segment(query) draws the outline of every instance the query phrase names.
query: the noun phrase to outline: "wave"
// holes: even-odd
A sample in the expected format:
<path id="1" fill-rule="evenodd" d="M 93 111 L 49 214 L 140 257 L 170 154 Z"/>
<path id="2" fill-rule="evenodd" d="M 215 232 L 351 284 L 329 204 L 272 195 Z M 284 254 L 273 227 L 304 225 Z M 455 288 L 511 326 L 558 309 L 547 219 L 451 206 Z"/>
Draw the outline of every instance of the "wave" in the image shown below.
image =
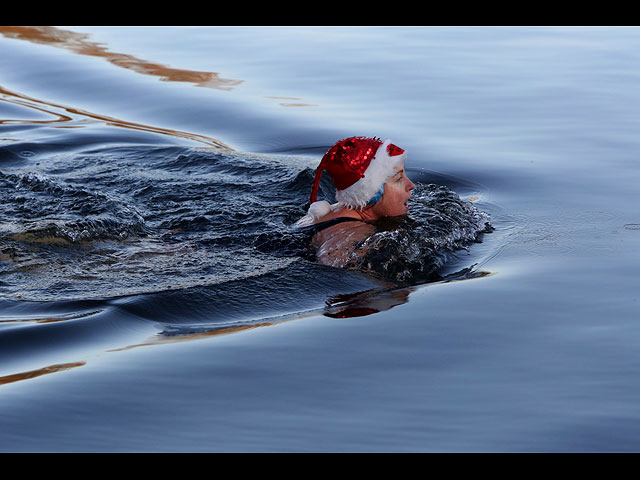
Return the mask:
<path id="1" fill-rule="evenodd" d="M 0 172 L 0 212 L 5 220 L 0 228 L 0 296 L 13 299 L 48 300 L 104 298 L 210 286 L 262 276 L 299 262 L 315 262 L 307 236 L 292 227 L 304 213 L 313 171 L 306 156 L 253 154 L 174 146 L 124 145 L 113 144 L 106 147 L 48 153 L 29 164 Z M 447 253 L 468 247 L 488 231 L 488 217 L 446 187 L 418 183 L 412 200 L 411 217 L 380 226 L 382 230 L 367 240 L 371 253 L 361 262 L 349 267 L 402 284 L 436 280 L 438 269 L 446 263 Z M 320 184 L 324 196 L 332 195 L 333 186 L 326 182 Z"/>
<path id="2" fill-rule="evenodd" d="M 357 251 L 364 254 L 353 255 L 348 262 L 348 267 L 374 273 L 401 284 L 410 284 L 442 280 L 443 276 L 439 272 L 453 253 L 462 250 L 467 250 L 472 244 L 481 242 L 484 234 L 493 232 L 488 213 L 478 210 L 470 201 L 464 201 L 454 192 L 445 186 L 432 184 L 424 185 L 418 184 L 410 201 L 412 216 L 395 219 L 387 219 L 377 232 L 362 242 Z"/>

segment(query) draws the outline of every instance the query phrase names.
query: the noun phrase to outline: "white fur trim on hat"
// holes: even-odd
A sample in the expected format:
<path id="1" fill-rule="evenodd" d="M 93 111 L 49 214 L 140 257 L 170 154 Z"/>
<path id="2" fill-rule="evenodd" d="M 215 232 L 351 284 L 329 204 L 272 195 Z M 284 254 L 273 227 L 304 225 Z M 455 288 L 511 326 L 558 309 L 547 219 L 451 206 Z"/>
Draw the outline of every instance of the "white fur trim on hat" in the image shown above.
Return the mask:
<path id="1" fill-rule="evenodd" d="M 374 157 L 371 161 L 363 177 L 355 183 L 347 188 L 336 192 L 336 199 L 339 204 L 352 208 L 360 209 L 366 206 L 369 201 L 380 189 L 387 179 L 396 174 L 395 169 L 405 158 L 407 152 L 394 156 L 390 156 L 387 151 L 387 147 L 391 144 L 391 140 L 386 140 L 378 149 Z"/>

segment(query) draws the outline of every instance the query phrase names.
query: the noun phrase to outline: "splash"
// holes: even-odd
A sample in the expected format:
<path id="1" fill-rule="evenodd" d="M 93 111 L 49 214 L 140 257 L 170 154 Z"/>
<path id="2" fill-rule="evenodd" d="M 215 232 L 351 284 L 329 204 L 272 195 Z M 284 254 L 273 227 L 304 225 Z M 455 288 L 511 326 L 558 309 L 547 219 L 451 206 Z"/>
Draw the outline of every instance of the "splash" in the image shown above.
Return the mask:
<path id="1" fill-rule="evenodd" d="M 439 271 L 447 262 L 451 255 L 460 250 L 468 250 L 472 244 L 482 241 L 483 235 L 493 231 L 488 214 L 477 209 L 473 203 L 463 200 L 454 192 L 445 186 L 432 184 L 424 185 L 417 184 L 410 205 L 411 216 L 385 220 L 378 225 L 379 231 L 361 242 L 348 261 L 347 267 L 370 272 L 401 284 L 411 284 L 438 280 L 442 278 Z"/>

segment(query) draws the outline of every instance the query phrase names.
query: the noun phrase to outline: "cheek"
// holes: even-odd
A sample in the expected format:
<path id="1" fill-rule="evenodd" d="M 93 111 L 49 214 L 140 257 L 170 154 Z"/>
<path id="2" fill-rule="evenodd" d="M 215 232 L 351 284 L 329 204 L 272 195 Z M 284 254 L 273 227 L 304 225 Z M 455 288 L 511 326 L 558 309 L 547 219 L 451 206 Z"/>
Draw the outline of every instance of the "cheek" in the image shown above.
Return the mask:
<path id="1" fill-rule="evenodd" d="M 392 213 L 396 213 L 404 209 L 405 198 L 404 191 L 397 188 L 393 187 L 385 190 L 385 196 L 383 197 L 384 203 L 384 207 Z"/>
<path id="2" fill-rule="evenodd" d="M 400 202 L 400 203 L 404 202 L 404 197 L 406 196 L 406 192 L 404 188 L 404 183 L 400 182 L 396 184 L 391 188 L 390 189 L 390 194 L 391 200 L 392 198 L 394 202 Z"/>

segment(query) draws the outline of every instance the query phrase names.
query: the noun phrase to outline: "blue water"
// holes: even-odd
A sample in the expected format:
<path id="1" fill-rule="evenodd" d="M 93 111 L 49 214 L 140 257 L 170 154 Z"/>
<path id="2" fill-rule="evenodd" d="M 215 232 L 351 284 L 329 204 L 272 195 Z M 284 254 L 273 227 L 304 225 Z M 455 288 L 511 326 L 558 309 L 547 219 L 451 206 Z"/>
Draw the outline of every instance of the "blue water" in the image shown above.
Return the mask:
<path id="1" fill-rule="evenodd" d="M 245 452 L 508 452 L 637 451 L 640 440 L 639 315 L 640 215 L 637 208 L 640 111 L 640 28 L 287 28 L 283 27 L 153 28 L 0 28 L 0 35 L 0 190 L 3 220 L 0 228 L 0 450 L 6 452 L 144 451 Z M 351 134 L 389 138 L 408 151 L 407 170 L 422 191 L 430 183 L 442 185 L 489 216 L 494 231 L 465 248 L 446 255 L 442 280 L 400 285 L 364 273 L 321 267 L 308 258 L 299 239 L 285 228 L 303 213 L 312 171 L 329 145 Z M 417 218 L 425 200 L 419 196 L 412 205 Z"/>

